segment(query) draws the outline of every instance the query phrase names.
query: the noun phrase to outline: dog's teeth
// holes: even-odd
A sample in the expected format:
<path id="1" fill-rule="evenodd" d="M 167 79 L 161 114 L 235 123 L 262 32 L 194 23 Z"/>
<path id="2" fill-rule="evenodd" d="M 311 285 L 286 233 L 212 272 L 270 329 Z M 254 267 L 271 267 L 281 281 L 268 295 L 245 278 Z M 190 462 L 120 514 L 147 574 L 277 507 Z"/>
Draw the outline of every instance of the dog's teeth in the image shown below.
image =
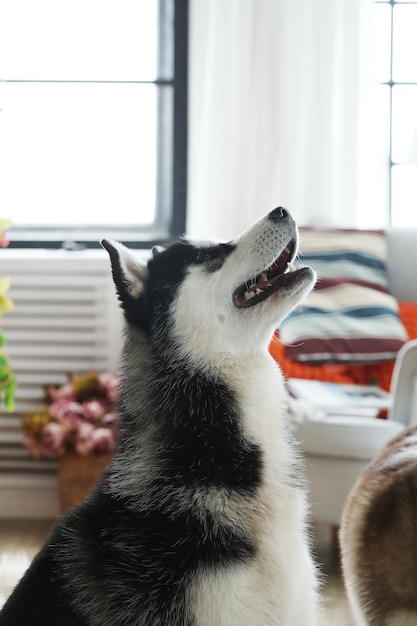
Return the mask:
<path id="1" fill-rule="evenodd" d="M 244 297 L 245 301 L 247 301 L 254 297 L 255 297 L 256 294 L 252 291 L 247 291 L 245 292 L 244 293 Z"/>
<path id="2" fill-rule="evenodd" d="M 267 276 L 266 272 L 262 272 L 261 275 L 261 281 L 263 282 L 267 281 Z"/>
<path id="3" fill-rule="evenodd" d="M 263 290 L 259 288 L 257 288 L 256 291 L 256 295 L 261 295 L 259 294 L 263 293 Z"/>
<path id="4" fill-rule="evenodd" d="M 286 268 L 285 273 L 287 273 L 295 271 L 295 267 L 294 266 L 291 262 L 288 262 L 287 265 L 287 270 Z"/>

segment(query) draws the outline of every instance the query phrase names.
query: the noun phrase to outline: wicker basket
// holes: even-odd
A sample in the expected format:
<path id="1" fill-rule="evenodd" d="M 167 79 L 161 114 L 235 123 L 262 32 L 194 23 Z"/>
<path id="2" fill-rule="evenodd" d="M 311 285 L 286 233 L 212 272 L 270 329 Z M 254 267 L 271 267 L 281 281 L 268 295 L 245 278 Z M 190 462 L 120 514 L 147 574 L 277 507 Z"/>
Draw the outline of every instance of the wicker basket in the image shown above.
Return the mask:
<path id="1" fill-rule="evenodd" d="M 68 452 L 60 458 L 58 474 L 59 482 L 59 494 L 61 511 L 64 512 L 82 502 L 89 494 L 98 481 L 101 474 L 111 459 L 111 456 L 95 457 L 77 455 L 75 452 Z"/>

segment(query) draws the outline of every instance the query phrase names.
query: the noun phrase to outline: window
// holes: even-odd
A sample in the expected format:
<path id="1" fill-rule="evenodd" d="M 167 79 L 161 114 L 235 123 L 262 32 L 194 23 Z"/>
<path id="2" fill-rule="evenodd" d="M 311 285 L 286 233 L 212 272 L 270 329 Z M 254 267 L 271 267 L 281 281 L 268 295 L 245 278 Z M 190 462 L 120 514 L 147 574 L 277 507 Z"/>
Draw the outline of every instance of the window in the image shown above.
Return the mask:
<path id="1" fill-rule="evenodd" d="M 0 7 L 1 36 L 0 41 L 0 212 L 15 223 L 9 234 L 11 246 L 56 245 L 71 241 L 95 247 L 102 236 L 110 236 L 133 245 L 148 246 L 183 232 L 185 224 L 186 178 L 186 140 L 187 0 L 2 0 Z"/>
<path id="2" fill-rule="evenodd" d="M 417 226 L 417 36 L 417 0 L 387 1 L 373 2 L 372 9 L 373 46 L 374 70 L 380 84 L 379 115 L 383 116 L 385 127 L 381 132 L 386 134 L 386 155 L 389 162 L 389 198 L 391 222 L 394 226 Z"/>

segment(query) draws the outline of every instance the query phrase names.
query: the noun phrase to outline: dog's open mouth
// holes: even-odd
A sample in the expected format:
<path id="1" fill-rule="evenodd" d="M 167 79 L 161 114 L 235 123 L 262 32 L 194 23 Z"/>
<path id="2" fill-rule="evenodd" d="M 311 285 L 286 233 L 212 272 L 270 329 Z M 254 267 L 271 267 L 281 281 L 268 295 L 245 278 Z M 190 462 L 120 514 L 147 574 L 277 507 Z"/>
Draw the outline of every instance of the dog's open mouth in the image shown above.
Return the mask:
<path id="1" fill-rule="evenodd" d="M 267 298 L 281 288 L 287 286 L 292 283 L 305 268 L 295 270 L 292 265 L 295 254 L 296 246 L 296 240 L 292 239 L 286 246 L 281 254 L 269 267 L 240 286 L 233 294 L 233 302 L 235 306 L 240 308 L 253 306 Z"/>

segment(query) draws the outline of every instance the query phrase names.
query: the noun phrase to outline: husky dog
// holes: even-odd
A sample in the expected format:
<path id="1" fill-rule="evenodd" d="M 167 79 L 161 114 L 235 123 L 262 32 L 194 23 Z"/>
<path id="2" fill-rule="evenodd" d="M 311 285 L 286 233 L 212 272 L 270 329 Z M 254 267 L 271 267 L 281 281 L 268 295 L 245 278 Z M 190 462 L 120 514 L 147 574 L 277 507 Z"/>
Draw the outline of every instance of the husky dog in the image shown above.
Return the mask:
<path id="1" fill-rule="evenodd" d="M 406 429 L 387 444 L 360 476 L 351 493 L 344 511 L 340 535 L 344 580 L 352 610 L 358 626 L 409 626 L 417 624 L 417 427 L 413 426 Z"/>
<path id="2" fill-rule="evenodd" d="M 156 248 L 146 266 L 121 244 L 102 241 L 111 258 L 114 279 L 126 320 L 120 407 L 121 435 L 119 449 L 92 495 L 59 522 L 0 614 L 0 625 L 125 626 L 311 626 L 317 623 L 317 578 L 306 531 L 306 496 L 299 459 L 288 429 L 286 393 L 281 372 L 267 350 L 274 329 L 314 286 L 315 274 L 309 267 L 293 267 L 298 245 L 297 225 L 285 208 L 276 208 L 231 243 L 193 243 L 184 238 L 164 249 Z"/>

